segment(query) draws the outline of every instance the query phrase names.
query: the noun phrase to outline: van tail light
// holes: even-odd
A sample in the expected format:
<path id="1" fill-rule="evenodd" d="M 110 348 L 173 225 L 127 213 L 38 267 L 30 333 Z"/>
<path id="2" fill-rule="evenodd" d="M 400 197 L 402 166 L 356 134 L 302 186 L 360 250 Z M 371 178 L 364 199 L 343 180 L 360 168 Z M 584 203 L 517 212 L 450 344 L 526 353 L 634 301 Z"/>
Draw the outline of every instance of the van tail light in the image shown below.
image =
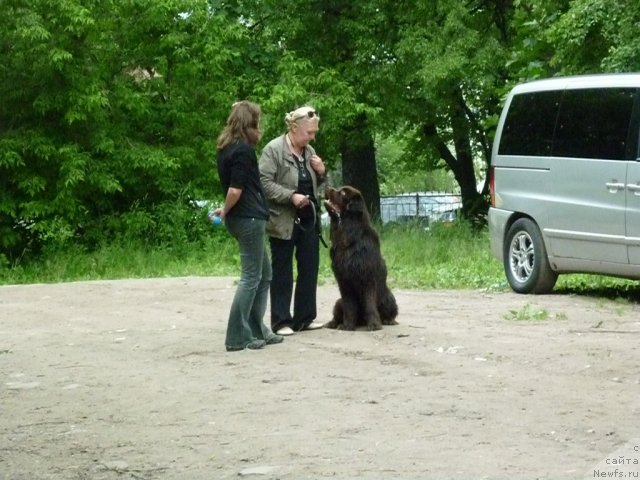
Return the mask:
<path id="1" fill-rule="evenodd" d="M 489 172 L 489 183 L 490 203 L 491 207 L 495 207 L 495 186 L 494 167 L 490 165 Z"/>

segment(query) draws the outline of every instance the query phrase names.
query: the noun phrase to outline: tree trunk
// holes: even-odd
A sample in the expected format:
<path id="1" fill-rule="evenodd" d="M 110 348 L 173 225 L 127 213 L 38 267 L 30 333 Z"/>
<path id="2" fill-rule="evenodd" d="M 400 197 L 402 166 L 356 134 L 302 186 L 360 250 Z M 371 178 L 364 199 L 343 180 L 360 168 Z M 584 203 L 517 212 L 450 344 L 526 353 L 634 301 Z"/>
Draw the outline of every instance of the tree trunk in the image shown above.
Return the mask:
<path id="1" fill-rule="evenodd" d="M 440 155 L 452 172 L 459 186 L 462 199 L 462 216 L 477 225 L 484 225 L 486 221 L 486 216 L 488 209 L 487 199 L 477 189 L 473 159 L 473 153 L 471 148 L 470 121 L 467 115 L 463 97 L 459 89 L 454 89 L 452 97 L 452 104 L 450 114 L 450 118 L 453 137 L 453 145 L 455 152 L 455 156 L 440 136 L 434 124 L 423 125 L 423 133 L 426 139 L 436 147 Z"/>
<path id="2" fill-rule="evenodd" d="M 477 190 L 477 185 L 473 160 L 473 153 L 471 148 L 470 125 L 470 120 L 467 116 L 463 97 L 459 89 L 455 89 L 451 123 L 453 132 L 453 141 L 457 159 L 450 167 L 461 189 L 462 205 L 462 216 L 476 224 L 485 224 L 488 206 L 486 199 Z"/>
<path id="3" fill-rule="evenodd" d="M 340 149 L 342 158 L 342 176 L 344 185 L 350 185 L 361 191 L 370 215 L 375 219 L 380 218 L 380 194 L 376 164 L 374 140 L 368 125 L 365 114 L 359 116 L 351 126 L 346 128 Z"/>

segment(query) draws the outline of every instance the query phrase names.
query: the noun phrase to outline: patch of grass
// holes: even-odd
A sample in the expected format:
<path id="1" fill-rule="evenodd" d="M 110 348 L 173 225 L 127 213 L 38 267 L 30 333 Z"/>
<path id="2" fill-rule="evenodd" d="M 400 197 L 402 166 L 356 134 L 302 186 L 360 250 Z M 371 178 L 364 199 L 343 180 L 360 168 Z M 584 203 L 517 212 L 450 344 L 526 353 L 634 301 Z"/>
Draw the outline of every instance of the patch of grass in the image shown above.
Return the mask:
<path id="1" fill-rule="evenodd" d="M 518 310 L 511 310 L 503 317 L 507 320 L 518 321 L 543 321 L 549 319 L 550 315 L 548 311 L 544 309 L 537 309 L 530 304 L 527 304 Z"/>
<path id="2" fill-rule="evenodd" d="M 152 248 L 140 243 L 120 243 L 103 246 L 92 252 L 88 252 L 76 247 L 53 251 L 37 261 L 0 271 L 0 284 L 52 283 L 85 280 L 190 276 L 231 276 L 238 275 L 240 263 L 237 245 L 232 237 L 228 236 L 200 243 L 177 246 L 168 245 Z"/>
<path id="3" fill-rule="evenodd" d="M 239 275 L 239 256 L 235 240 L 221 227 L 202 241 L 177 245 L 169 244 L 153 248 L 140 242 L 122 242 L 103 246 L 91 252 L 75 247 L 47 252 L 38 260 L 11 268 L 0 269 L 0 284 L 47 283 L 79 280 L 158 277 Z M 507 288 L 501 264 L 489 253 L 487 231 L 476 232 L 463 222 L 450 224 L 435 224 L 428 231 L 419 225 L 376 226 L 381 238 L 382 251 L 387 264 L 389 283 L 393 288 L 424 289 L 434 288 L 447 289 L 481 288 L 498 290 Z M 321 247 L 319 281 L 320 285 L 334 282 L 328 248 Z M 329 232 L 326 228 L 322 235 L 329 244 Z"/>
<path id="4" fill-rule="evenodd" d="M 489 243 L 488 232 L 484 230 L 479 232 L 463 222 L 434 224 L 428 231 L 418 225 L 386 226 L 380 229 L 382 248 L 389 274 L 390 284 L 402 288 L 422 288 L 461 289 L 465 288 L 500 289 L 506 287 L 502 266 L 491 254 L 488 247 Z"/>
<path id="5" fill-rule="evenodd" d="M 570 274 L 560 276 L 554 290 L 555 293 L 582 295 L 592 297 L 597 297 L 609 300 L 618 300 L 640 302 L 640 292 L 638 281 L 617 278 L 602 275 L 588 274 Z"/>
<path id="6" fill-rule="evenodd" d="M 565 320 L 568 318 L 566 313 L 562 312 L 552 315 L 545 309 L 538 309 L 531 304 L 528 303 L 521 308 L 516 310 L 513 309 L 503 316 L 506 320 L 515 321 L 543 321 L 551 319 L 560 320 Z"/>
<path id="7" fill-rule="evenodd" d="M 194 240 L 168 242 L 160 246 L 152 246 L 142 241 L 121 241 L 101 246 L 89 251 L 78 246 L 49 250 L 35 260 L 10 266 L 5 258 L 0 256 L 0 284 L 51 283 L 84 280 L 189 276 L 239 276 L 240 261 L 236 242 L 222 226 L 205 231 Z M 393 288 L 420 289 L 480 289 L 494 291 L 510 291 L 501 262 L 492 256 L 489 247 L 488 229 L 478 231 L 464 222 L 434 224 L 427 230 L 424 225 L 412 224 L 376 226 L 380 236 L 383 255 L 387 264 L 389 285 Z M 629 301 L 640 302 L 640 292 L 637 282 L 596 275 L 561 275 L 554 292 L 564 294 L 586 295 L 607 300 L 618 300 L 623 305 Z M 335 283 L 330 263 L 329 249 L 320 246 L 319 285 Z M 322 235 L 329 244 L 329 232 L 326 228 Z"/>

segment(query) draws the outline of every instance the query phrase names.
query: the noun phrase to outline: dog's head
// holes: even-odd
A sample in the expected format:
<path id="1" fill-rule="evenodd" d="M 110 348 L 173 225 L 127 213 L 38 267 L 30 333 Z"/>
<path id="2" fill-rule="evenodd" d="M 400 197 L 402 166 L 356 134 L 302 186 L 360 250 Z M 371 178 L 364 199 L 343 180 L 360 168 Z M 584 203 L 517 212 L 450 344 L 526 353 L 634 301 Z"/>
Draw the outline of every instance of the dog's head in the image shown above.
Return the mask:
<path id="1" fill-rule="evenodd" d="M 327 187 L 325 191 L 325 199 L 324 204 L 327 211 L 332 219 L 344 218 L 347 214 L 357 216 L 368 215 L 364 199 L 360 191 L 353 187 L 349 186 L 344 186 L 338 189 Z"/>

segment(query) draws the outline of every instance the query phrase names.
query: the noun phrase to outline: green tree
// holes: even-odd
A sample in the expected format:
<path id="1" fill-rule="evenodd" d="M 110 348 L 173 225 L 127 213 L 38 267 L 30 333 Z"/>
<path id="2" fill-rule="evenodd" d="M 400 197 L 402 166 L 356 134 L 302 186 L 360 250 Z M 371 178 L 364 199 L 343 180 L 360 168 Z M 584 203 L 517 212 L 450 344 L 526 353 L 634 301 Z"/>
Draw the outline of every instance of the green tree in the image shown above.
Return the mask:
<path id="1" fill-rule="evenodd" d="M 285 112 L 305 103 L 310 103 L 319 110 L 322 119 L 321 130 L 317 140 L 317 149 L 330 167 L 342 166 L 342 181 L 358 187 L 362 192 L 373 215 L 379 211 L 379 189 L 375 159 L 374 136 L 379 128 L 379 88 L 369 86 L 379 80 L 371 73 L 372 67 L 382 61 L 371 56 L 371 48 L 380 49 L 375 33 L 383 30 L 384 16 L 375 12 L 375 2 L 345 2 L 334 0 L 314 0 L 305 3 L 276 0 L 265 0 L 261 2 L 234 2 L 234 9 L 244 11 L 258 45 L 269 45 L 273 48 L 264 55 L 271 61 L 277 52 L 277 59 L 269 70 L 276 74 L 268 81 L 262 83 L 270 89 L 264 93 L 264 109 L 271 113 L 265 134 L 267 138 L 281 132 L 283 125 L 281 119 Z"/>
<path id="2" fill-rule="evenodd" d="M 209 197 L 216 187 L 214 170 L 215 140 L 233 101 L 245 94 L 255 72 L 242 58 L 252 48 L 246 27 L 233 18 L 215 11 L 205 2 L 169 0 L 105 0 L 83 1 L 5 0 L 0 27 L 0 89 L 4 104 L 0 114 L 0 250 L 13 262 L 27 250 L 39 251 L 40 246 L 72 240 L 89 246 L 124 234 L 155 241 L 168 241 L 172 235 L 189 235 L 189 218 L 175 218 L 180 206 L 196 198 Z"/>
<path id="3" fill-rule="evenodd" d="M 404 127 L 413 133 L 416 140 L 413 151 L 416 156 L 426 151 L 434 160 L 431 168 L 446 168 L 452 172 L 459 186 L 463 203 L 463 214 L 470 218 L 482 218 L 487 208 L 486 191 L 478 192 L 477 179 L 485 177 L 490 154 L 492 129 L 495 123 L 499 102 L 495 95 L 497 87 L 504 82 L 506 55 L 505 43 L 509 41 L 508 19 L 512 16 L 510 2 L 458 2 L 454 1 L 424 2 L 418 0 L 404 3 L 398 42 L 394 48 L 396 59 L 395 78 L 406 88 L 398 106 L 398 122 L 404 121 Z"/>
<path id="4" fill-rule="evenodd" d="M 305 2 L 271 0 L 4 0 L 0 28 L 0 255 L 15 263 L 27 251 L 37 252 L 44 246 L 76 242 L 88 247 L 124 236 L 159 243 L 188 240 L 199 233 L 188 203 L 220 194 L 214 166 L 215 140 L 234 100 L 248 98 L 264 106 L 265 141 L 283 132 L 283 113 L 308 102 L 317 107 L 323 120 L 316 146 L 330 168 L 341 166 L 341 182 L 361 188 L 372 214 L 378 214 L 380 187 L 375 150 L 380 138 L 398 137 L 408 147 L 395 168 L 431 175 L 432 170 L 450 170 L 460 188 L 466 217 L 482 219 L 487 207 L 487 185 L 478 193 L 476 180 L 486 178 L 494 130 L 505 93 L 516 82 L 560 74 L 638 70 L 640 45 L 635 28 L 640 20 L 640 6 L 630 0 L 440 0 L 435 2 L 420 0 L 312 0 Z"/>
<path id="5" fill-rule="evenodd" d="M 640 4 L 632 0 L 574 0 L 563 12 L 552 25 L 545 30 L 545 38 L 549 44 L 558 46 L 550 61 L 561 74 L 570 74 L 612 72 L 635 72 L 640 68 L 640 38 L 638 38 L 638 25 L 640 21 Z"/>
<path id="6" fill-rule="evenodd" d="M 379 188 L 374 147 L 376 135 L 405 131 L 415 140 L 408 154 L 417 168 L 424 168 L 425 177 L 433 169 L 445 168 L 451 171 L 460 187 L 465 215 L 482 217 L 487 208 L 486 191 L 477 192 L 477 178 L 486 176 L 492 137 L 500 105 L 498 91 L 508 79 L 506 67 L 514 7 L 510 1 L 475 0 L 471 2 L 407 0 L 403 1 L 361 0 L 354 2 L 320 0 L 302 3 L 265 0 L 252 10 L 262 25 L 269 25 L 263 30 L 268 43 L 277 43 L 287 54 L 278 68 L 292 73 L 277 79 L 276 90 L 283 87 L 292 94 L 283 98 L 299 98 L 304 95 L 326 107 L 333 130 L 325 138 L 337 149 L 342 167 L 342 180 L 361 189 L 373 214 L 378 212 Z M 317 83 L 308 81 L 326 73 L 342 82 Z M 273 18 L 267 14 L 274 11 L 281 13 Z"/>

